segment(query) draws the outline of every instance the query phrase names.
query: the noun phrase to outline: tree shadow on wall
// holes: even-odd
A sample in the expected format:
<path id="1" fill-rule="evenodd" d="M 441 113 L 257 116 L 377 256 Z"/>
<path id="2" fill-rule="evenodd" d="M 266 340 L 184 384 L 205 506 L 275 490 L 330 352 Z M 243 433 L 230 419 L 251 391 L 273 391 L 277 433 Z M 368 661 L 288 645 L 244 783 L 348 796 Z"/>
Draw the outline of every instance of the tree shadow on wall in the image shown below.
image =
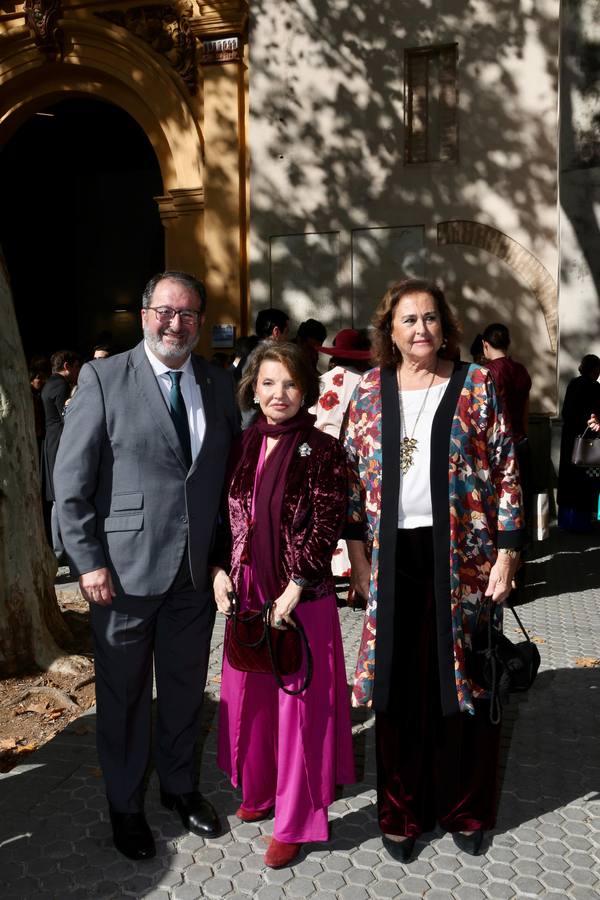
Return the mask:
<path id="1" fill-rule="evenodd" d="M 334 229 L 346 234 L 370 226 L 420 223 L 420 216 L 440 222 L 451 207 L 453 217 L 493 222 L 489 197 L 493 194 L 495 207 L 509 208 L 518 240 L 534 253 L 556 244 L 556 222 L 543 213 L 556 205 L 556 142 L 548 101 L 540 93 L 538 118 L 523 101 L 524 59 L 534 49 L 544 57 L 551 82 L 557 84 L 559 22 L 557 9 L 546 12 L 537 3 L 530 14 L 517 14 L 513 0 L 498 0 L 482 17 L 473 3 L 457 14 L 441 14 L 424 0 L 372 0 L 367 4 L 304 0 L 275 9 L 272 0 L 257 0 L 252 5 L 252 68 L 251 107 L 253 259 L 252 284 L 254 297 L 269 297 L 268 237 Z M 403 51 L 406 47 L 461 41 L 468 22 L 468 51 L 459 62 L 459 164 L 432 163 L 425 177 L 423 167 L 413 166 L 414 180 L 403 161 L 404 136 Z M 429 269 L 439 273 L 472 332 L 491 316 L 519 323 L 520 356 L 542 371 L 537 309 L 524 309 L 510 268 L 491 255 L 463 247 L 458 255 L 441 246 L 430 254 Z M 322 289 L 317 266 L 307 272 L 304 262 L 290 255 L 287 276 L 290 292 L 300 283 L 309 296 Z M 365 295 L 362 301 L 368 309 L 354 309 L 355 318 L 367 321 L 378 298 Z M 352 274 L 340 273 L 339 292 L 348 295 Z M 481 290 L 483 280 L 490 290 Z"/>

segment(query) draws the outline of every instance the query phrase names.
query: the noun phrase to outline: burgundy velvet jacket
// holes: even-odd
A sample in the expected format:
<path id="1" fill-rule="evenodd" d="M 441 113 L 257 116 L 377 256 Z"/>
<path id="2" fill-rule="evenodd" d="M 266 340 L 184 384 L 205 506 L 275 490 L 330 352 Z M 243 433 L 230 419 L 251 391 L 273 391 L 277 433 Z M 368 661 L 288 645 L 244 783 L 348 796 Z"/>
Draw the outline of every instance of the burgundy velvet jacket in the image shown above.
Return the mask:
<path id="1" fill-rule="evenodd" d="M 302 434 L 299 445 L 307 444 L 310 452 L 303 455 L 298 451 L 288 472 L 281 517 L 281 537 L 280 582 L 282 591 L 293 576 L 306 580 L 309 584 L 303 589 L 302 600 L 315 599 L 335 591 L 331 570 L 331 559 L 345 522 L 347 499 L 347 463 L 345 453 L 339 441 L 313 427 Z M 246 548 L 255 478 L 263 438 L 253 425 L 241 435 L 232 451 L 231 470 L 228 505 L 231 548 L 228 566 L 222 555 L 220 564 L 228 569 L 236 591 L 240 591 L 240 571 Z M 254 522 L 252 527 L 260 528 L 260 522 Z"/>

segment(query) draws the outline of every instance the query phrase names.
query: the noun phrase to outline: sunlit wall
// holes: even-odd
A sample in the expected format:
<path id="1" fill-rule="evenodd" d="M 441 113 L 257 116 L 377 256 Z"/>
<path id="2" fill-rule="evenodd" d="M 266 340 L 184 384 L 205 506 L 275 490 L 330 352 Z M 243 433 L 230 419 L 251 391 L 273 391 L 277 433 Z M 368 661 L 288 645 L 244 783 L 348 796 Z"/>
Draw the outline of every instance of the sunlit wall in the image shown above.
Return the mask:
<path id="1" fill-rule="evenodd" d="M 557 160 L 559 0 L 475 2 L 420 0 L 297 0 L 292 4 L 271 0 L 255 0 L 250 43 L 251 249 L 251 302 L 253 312 L 269 304 L 289 309 L 294 325 L 311 315 L 325 321 L 332 336 L 343 325 L 364 326 L 389 283 L 406 274 L 420 274 L 440 280 L 464 323 L 463 357 L 476 333 L 491 321 L 506 321 L 513 335 L 513 355 L 526 363 L 534 379 L 532 411 L 556 412 L 557 295 L 558 251 Z M 455 86 L 443 55 L 430 57 L 424 83 L 418 84 L 420 59 L 407 75 L 407 50 L 456 47 Z M 424 121 L 428 131 L 427 148 L 410 159 Z M 450 125 L 452 98 L 456 97 L 456 132 Z"/>

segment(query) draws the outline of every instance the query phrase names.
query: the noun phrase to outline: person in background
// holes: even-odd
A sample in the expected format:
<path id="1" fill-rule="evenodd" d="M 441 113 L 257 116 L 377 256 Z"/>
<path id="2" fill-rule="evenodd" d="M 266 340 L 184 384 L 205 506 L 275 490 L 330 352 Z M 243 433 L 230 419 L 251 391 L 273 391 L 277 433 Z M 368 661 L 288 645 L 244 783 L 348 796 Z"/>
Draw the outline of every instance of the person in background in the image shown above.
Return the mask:
<path id="1" fill-rule="evenodd" d="M 600 385 L 598 381 L 600 374 L 600 358 L 593 354 L 583 356 L 579 368 L 580 375 L 572 379 L 567 386 L 562 409 L 562 429 L 557 498 L 559 527 L 571 532 L 585 532 L 591 530 L 593 517 L 597 512 L 600 487 L 600 479 L 595 470 L 572 465 L 571 459 L 575 437 L 584 433 L 587 427 L 594 429 L 600 412 Z"/>
<path id="2" fill-rule="evenodd" d="M 485 690 L 471 678 L 464 658 L 474 632 L 492 617 L 493 628 L 502 629 L 502 603 L 508 596 L 524 537 L 523 516 L 514 443 L 488 370 L 463 362 L 453 362 L 458 344 L 459 326 L 437 284 L 410 278 L 393 285 L 384 296 L 374 316 L 374 359 L 378 365 L 363 376 L 350 401 L 343 439 L 349 462 L 349 521 L 345 532 L 355 581 L 368 601 L 354 685 L 354 703 L 375 708 L 378 814 L 385 847 L 393 859 L 405 862 L 410 858 L 417 837 L 441 824 L 464 853 L 479 854 L 484 831 L 494 827 L 500 727 L 490 722 L 490 702 Z"/>
<path id="3" fill-rule="evenodd" d="M 234 351 L 234 357 L 231 363 L 230 371 L 236 382 L 240 381 L 248 357 L 258 344 L 259 340 L 256 335 L 241 336 L 236 341 Z"/>
<path id="4" fill-rule="evenodd" d="M 335 437 L 339 437 L 342 421 L 352 394 L 369 364 L 371 354 L 368 336 L 355 329 L 343 329 L 335 336 L 332 346 L 319 346 L 318 351 L 331 357 L 327 372 L 320 376 L 319 399 L 311 410 L 316 416 L 316 427 Z"/>
<path id="5" fill-rule="evenodd" d="M 305 356 L 295 344 L 263 342 L 252 355 L 238 391 L 242 409 L 255 404 L 260 409 L 255 423 L 245 431 L 234 453 L 228 496 L 231 556 L 212 570 L 216 606 L 225 616 L 231 612 L 229 593 L 235 587 L 242 610 L 260 610 L 266 601 L 275 601 L 272 622 L 276 628 L 303 624 L 312 653 L 313 673 L 309 685 L 298 695 L 285 694 L 272 675 L 237 671 L 224 656 L 219 710 L 218 764 L 242 790 L 242 803 L 236 815 L 246 823 L 266 818 L 274 806 L 274 833 L 265 855 L 265 865 L 275 868 L 287 867 L 298 854 L 302 843 L 328 840 L 328 807 L 335 798 L 335 785 L 354 782 L 350 716 L 342 641 L 331 569 L 331 556 L 344 523 L 346 504 L 346 458 L 340 442 L 314 428 L 314 417 L 306 411 L 318 396 L 318 378 Z M 303 684 L 304 665 L 300 672 L 283 678 L 286 688 L 297 689 Z"/>
<path id="6" fill-rule="evenodd" d="M 211 364 L 223 369 L 228 369 L 229 367 L 230 359 L 229 354 L 223 351 L 215 351 L 212 355 L 210 360 Z"/>
<path id="7" fill-rule="evenodd" d="M 31 391 L 34 414 L 34 422 L 36 437 L 38 448 L 38 463 L 41 468 L 43 442 L 45 434 L 45 419 L 44 408 L 41 395 L 42 390 L 47 380 L 47 376 L 46 371 L 38 366 L 31 366 L 29 373 Z"/>
<path id="8" fill-rule="evenodd" d="M 316 427 L 336 438 L 339 437 L 344 415 L 354 389 L 360 381 L 362 373 L 368 368 L 371 355 L 369 341 L 366 335 L 355 329 L 347 328 L 338 332 L 331 347 L 321 345 L 318 351 L 331 357 L 328 371 L 320 376 L 319 397 L 316 404 L 310 411 L 316 415 Z M 360 598 L 350 583 L 351 569 L 345 540 L 340 539 L 332 558 L 332 570 L 338 591 L 343 591 L 348 585 L 347 605 L 357 607 L 365 604 L 366 598 Z"/>
<path id="9" fill-rule="evenodd" d="M 92 355 L 92 359 L 105 359 L 111 356 L 113 353 L 111 346 L 107 344 L 98 344 L 93 348 Z"/>
<path id="10" fill-rule="evenodd" d="M 503 323 L 494 323 L 487 326 L 482 335 L 484 358 L 483 364 L 492 374 L 498 394 L 504 406 L 504 412 L 512 433 L 516 448 L 520 474 L 526 525 L 530 527 L 533 501 L 533 479 L 531 455 L 528 439 L 529 397 L 532 381 L 526 367 L 509 356 L 510 338 L 509 330 Z"/>
<path id="11" fill-rule="evenodd" d="M 300 324 L 296 335 L 295 342 L 300 349 L 306 354 L 313 368 L 317 370 L 319 358 L 319 348 L 325 340 L 327 335 L 327 330 L 321 322 L 315 319 L 310 318 Z"/>
<path id="12" fill-rule="evenodd" d="M 45 499 L 52 504 L 51 517 L 51 537 L 53 550 L 58 560 L 62 560 L 64 551 L 56 509 L 54 485 L 54 468 L 64 424 L 64 407 L 77 383 L 81 364 L 79 354 L 67 350 L 54 353 L 51 358 L 52 373 L 41 392 L 45 423 L 45 433 L 42 457 L 43 465 L 43 479 L 45 487 Z"/>
<path id="13" fill-rule="evenodd" d="M 469 352 L 474 363 L 479 364 L 484 364 L 484 359 L 485 359 L 483 347 L 483 339 L 481 334 L 477 334 L 474 339 L 470 347 Z"/>
<path id="14" fill-rule="evenodd" d="M 78 391 L 67 412 L 55 470 L 56 497 L 66 551 L 84 597 L 90 604 L 96 676 L 98 754 L 104 778 L 115 848 L 130 859 L 143 860 L 155 855 L 154 839 L 143 812 L 145 776 L 151 750 L 153 683 L 155 675 L 157 720 L 155 762 L 162 806 L 177 813 L 184 828 L 204 838 L 216 837 L 222 829 L 215 809 L 197 789 L 196 753 L 215 612 L 207 566 L 215 530 L 231 442 L 240 429 L 231 376 L 192 354 L 205 318 L 206 294 L 203 283 L 185 272 L 167 271 L 150 278 L 142 297 L 141 323 L 144 337 L 132 350 L 83 366 Z"/>
<path id="15" fill-rule="evenodd" d="M 287 341 L 289 337 L 289 316 L 285 312 L 273 307 L 258 311 L 255 323 L 255 331 L 259 342 L 264 340 L 283 341 Z"/>

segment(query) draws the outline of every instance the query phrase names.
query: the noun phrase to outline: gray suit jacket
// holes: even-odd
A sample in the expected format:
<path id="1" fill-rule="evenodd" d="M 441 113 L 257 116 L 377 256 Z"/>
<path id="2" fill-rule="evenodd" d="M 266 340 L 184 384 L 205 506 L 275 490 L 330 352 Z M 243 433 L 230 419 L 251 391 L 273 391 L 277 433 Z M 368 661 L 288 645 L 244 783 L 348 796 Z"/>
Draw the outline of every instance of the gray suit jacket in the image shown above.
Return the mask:
<path id="1" fill-rule="evenodd" d="M 202 397 L 206 419 L 206 432 L 202 448 L 188 472 L 170 414 L 141 342 L 131 351 L 85 365 L 80 372 L 78 390 L 67 410 L 64 429 L 54 471 L 54 484 L 62 538 L 72 566 L 79 575 L 107 565 L 111 571 L 117 592 L 132 596 L 156 596 L 165 593 L 173 583 L 187 545 L 194 587 L 203 591 L 207 586 L 207 558 L 212 545 L 231 441 L 239 429 L 233 381 L 229 373 L 193 356 L 193 366 Z"/>

